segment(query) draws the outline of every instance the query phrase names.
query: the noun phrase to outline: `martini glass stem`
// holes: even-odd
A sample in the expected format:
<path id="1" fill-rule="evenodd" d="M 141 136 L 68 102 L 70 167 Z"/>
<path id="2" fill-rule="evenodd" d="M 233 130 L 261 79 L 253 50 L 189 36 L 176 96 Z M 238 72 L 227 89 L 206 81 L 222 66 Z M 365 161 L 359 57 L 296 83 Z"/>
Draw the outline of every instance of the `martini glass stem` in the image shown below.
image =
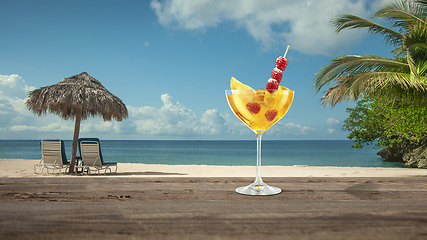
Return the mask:
<path id="1" fill-rule="evenodd" d="M 261 175 L 261 144 L 262 132 L 258 132 L 256 133 L 257 145 L 257 157 L 256 174 L 256 182 L 262 182 Z"/>

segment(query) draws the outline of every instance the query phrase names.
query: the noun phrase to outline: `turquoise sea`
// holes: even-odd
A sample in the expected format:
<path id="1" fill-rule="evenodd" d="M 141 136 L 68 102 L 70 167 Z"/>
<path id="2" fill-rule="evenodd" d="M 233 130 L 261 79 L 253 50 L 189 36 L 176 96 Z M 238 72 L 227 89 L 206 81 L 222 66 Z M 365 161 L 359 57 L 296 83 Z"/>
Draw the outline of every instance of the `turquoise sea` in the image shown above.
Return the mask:
<path id="1" fill-rule="evenodd" d="M 252 166 L 256 165 L 256 141 L 212 141 L 144 140 L 101 140 L 101 145 L 104 161 L 115 161 L 121 163 L 134 163 L 180 165 L 219 165 L 238 166 L 247 165 Z M 297 165 L 320 166 L 333 166 L 350 167 L 354 166 L 365 167 L 405 167 L 404 164 L 384 162 L 382 158 L 375 154 L 380 150 L 369 147 L 362 149 L 351 149 L 352 141 L 348 140 L 283 140 L 279 141 L 273 140 L 262 140 L 262 165 L 271 165 L 290 166 Z M 0 140 L 0 159 L 41 159 L 40 140 Z M 67 157 L 70 159 L 72 140 L 65 141 Z"/>

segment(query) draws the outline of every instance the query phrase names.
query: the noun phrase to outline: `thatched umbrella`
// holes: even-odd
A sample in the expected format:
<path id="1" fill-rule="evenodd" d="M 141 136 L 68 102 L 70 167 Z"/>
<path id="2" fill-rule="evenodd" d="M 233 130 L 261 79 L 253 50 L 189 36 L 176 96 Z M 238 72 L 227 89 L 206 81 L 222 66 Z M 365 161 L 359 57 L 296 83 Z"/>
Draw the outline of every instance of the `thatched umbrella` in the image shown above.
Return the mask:
<path id="1" fill-rule="evenodd" d="M 48 111 L 59 115 L 66 120 L 75 118 L 75 125 L 72 148 L 70 168 L 70 173 L 74 172 L 75 161 L 81 120 L 85 120 L 90 116 L 102 116 L 104 120 L 113 120 L 121 121 L 128 117 L 127 109 L 124 103 L 116 96 L 111 93 L 97 80 L 84 71 L 82 73 L 65 79 L 53 85 L 40 88 L 33 91 L 29 92 L 26 104 L 29 110 L 40 116 Z"/>

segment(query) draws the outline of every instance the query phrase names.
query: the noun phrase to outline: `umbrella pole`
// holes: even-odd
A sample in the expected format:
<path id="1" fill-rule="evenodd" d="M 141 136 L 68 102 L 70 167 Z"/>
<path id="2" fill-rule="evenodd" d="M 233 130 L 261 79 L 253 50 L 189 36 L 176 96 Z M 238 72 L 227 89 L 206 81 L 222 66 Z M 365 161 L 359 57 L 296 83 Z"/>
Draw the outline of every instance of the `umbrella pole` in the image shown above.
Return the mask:
<path id="1" fill-rule="evenodd" d="M 75 125 L 73 138 L 72 149 L 70 166 L 69 173 L 74 173 L 75 164 L 77 148 L 77 144 L 78 140 L 80 127 L 81 117 L 81 113 L 77 113 L 79 114 L 76 114 Z"/>

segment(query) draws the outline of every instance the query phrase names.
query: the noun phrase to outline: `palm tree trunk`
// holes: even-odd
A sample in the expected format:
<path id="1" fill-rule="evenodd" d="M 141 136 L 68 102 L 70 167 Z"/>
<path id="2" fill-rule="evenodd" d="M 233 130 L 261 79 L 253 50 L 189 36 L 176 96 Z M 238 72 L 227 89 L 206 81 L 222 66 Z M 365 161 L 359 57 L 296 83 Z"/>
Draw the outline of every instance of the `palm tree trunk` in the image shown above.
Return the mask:
<path id="1" fill-rule="evenodd" d="M 81 113 L 77 113 L 75 117 L 75 124 L 73 140 L 72 146 L 72 150 L 70 164 L 69 173 L 74 173 L 75 164 L 76 160 L 77 144 L 78 140 L 80 127 L 81 117 Z"/>

